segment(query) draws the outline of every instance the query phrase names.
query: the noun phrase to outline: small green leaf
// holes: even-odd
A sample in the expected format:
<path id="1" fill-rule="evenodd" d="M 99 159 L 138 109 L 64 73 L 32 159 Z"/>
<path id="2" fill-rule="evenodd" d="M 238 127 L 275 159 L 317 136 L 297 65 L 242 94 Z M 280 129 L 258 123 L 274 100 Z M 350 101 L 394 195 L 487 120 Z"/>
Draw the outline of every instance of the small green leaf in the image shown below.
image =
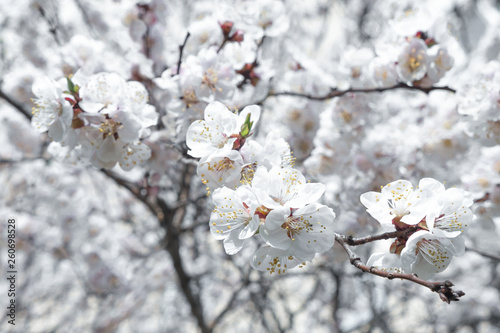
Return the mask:
<path id="1" fill-rule="evenodd" d="M 243 138 L 247 136 L 248 136 L 248 135 L 250 131 L 250 130 L 247 124 L 243 124 L 241 128 L 241 132 L 240 130 L 241 135 Z"/>
<path id="2" fill-rule="evenodd" d="M 77 91 L 74 84 L 69 77 L 66 77 L 68 85 L 68 88 L 71 93 L 76 93 Z"/>
<path id="3" fill-rule="evenodd" d="M 240 132 L 242 137 L 244 138 L 248 136 L 249 136 L 251 130 L 253 125 L 253 121 L 250 121 L 251 113 L 247 114 L 244 124 L 241 127 L 241 128 Z"/>

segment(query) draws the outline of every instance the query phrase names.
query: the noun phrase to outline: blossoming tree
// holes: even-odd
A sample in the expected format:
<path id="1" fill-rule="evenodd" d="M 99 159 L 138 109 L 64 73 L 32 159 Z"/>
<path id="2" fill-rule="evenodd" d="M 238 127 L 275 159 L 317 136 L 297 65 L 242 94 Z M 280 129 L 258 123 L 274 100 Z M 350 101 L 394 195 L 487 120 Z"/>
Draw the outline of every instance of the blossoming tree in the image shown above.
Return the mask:
<path id="1" fill-rule="evenodd" d="M 127 332 L 192 331 L 372 331 L 412 331 L 416 322 L 423 330 L 452 331 L 469 329 L 490 332 L 500 323 L 499 289 L 500 116 L 499 7 L 489 1 L 464 2 L 352 1 L 135 1 L 22 1 L 13 6 L 1 3 L 0 62 L 0 111 L 3 127 L 0 176 L 4 185 L 1 204 L 5 217 L 18 220 L 17 245 L 20 272 L 18 322 L 14 328 L 2 317 L 2 330 Z"/>

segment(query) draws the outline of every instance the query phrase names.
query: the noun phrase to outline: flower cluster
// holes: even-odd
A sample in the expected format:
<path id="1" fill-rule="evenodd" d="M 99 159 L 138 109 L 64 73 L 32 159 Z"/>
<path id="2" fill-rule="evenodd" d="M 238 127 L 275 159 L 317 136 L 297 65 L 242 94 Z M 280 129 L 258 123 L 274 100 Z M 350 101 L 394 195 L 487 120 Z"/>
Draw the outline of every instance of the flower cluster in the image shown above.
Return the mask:
<path id="1" fill-rule="evenodd" d="M 297 170 L 285 167 L 274 167 L 268 171 L 265 167 L 259 167 L 255 173 L 251 184 L 241 186 L 234 190 L 224 187 L 217 189 L 213 195 L 213 200 L 216 206 L 210 217 L 210 227 L 212 235 L 217 239 L 224 241 L 224 247 L 227 253 L 232 255 L 240 251 L 249 238 L 257 234 L 267 244 L 260 247 L 254 255 L 251 264 L 255 269 L 272 273 L 284 274 L 286 270 L 297 266 L 301 267 L 314 258 L 315 254 L 327 251 L 332 247 L 335 239 L 333 227 L 334 212 L 329 208 L 316 202 L 322 195 L 325 189 L 324 185 L 320 184 L 307 183 L 304 176 Z"/>
<path id="2" fill-rule="evenodd" d="M 368 213 L 377 220 L 386 231 L 395 230 L 401 232 L 390 248 L 390 254 L 373 254 L 369 260 L 368 265 L 399 271 L 415 273 L 420 277 L 426 279 L 439 272 L 443 271 L 449 264 L 453 256 L 458 256 L 464 254 L 464 241 L 461 235 L 474 220 L 470 207 L 473 203 L 471 194 L 464 190 L 455 188 L 445 189 L 444 185 L 432 178 L 424 178 L 419 182 L 419 186 L 414 188 L 408 180 L 397 180 L 382 187 L 381 192 L 368 192 L 361 195 L 361 201 L 367 208 Z"/>
<path id="3" fill-rule="evenodd" d="M 86 77 L 77 73 L 72 79 L 68 78 L 55 81 L 46 77 L 37 79 L 33 85 L 33 92 L 36 97 L 33 101 L 36 105 L 33 109 L 32 125 L 41 132 L 46 132 L 53 141 L 48 149 L 62 159 L 78 160 L 90 163 L 99 168 L 112 168 L 118 162 L 122 169 L 128 170 L 148 159 L 151 154 L 150 149 L 145 145 L 141 144 L 141 139 L 149 135 L 149 127 L 157 124 L 157 114 L 154 107 L 148 104 L 148 92 L 141 83 L 133 81 L 127 82 L 116 73 L 100 73 Z"/>
<path id="4" fill-rule="evenodd" d="M 201 159 L 198 164 L 197 172 L 207 187 L 208 195 L 215 189 L 223 186 L 234 188 L 242 184 L 250 183 L 258 166 L 269 168 L 276 166 L 293 166 L 293 160 L 289 146 L 285 141 L 272 132 L 268 135 L 264 147 L 254 140 L 248 140 L 253 133 L 253 129 L 260 118 L 260 108 L 255 105 L 246 107 L 238 115 L 230 111 L 221 102 L 212 102 L 204 110 L 204 120 L 198 120 L 192 123 L 186 133 L 186 143 L 189 148 L 188 154 Z"/>
<path id="5" fill-rule="evenodd" d="M 410 83 L 417 86 L 429 87 L 440 80 L 444 75 L 448 71 L 452 68 L 454 62 L 452 57 L 448 53 L 446 48 L 440 47 L 433 38 L 429 37 L 423 32 L 418 32 L 414 37 L 410 37 L 398 57 L 397 66 L 396 66 L 398 75 L 403 82 Z"/>
<path id="6" fill-rule="evenodd" d="M 466 131 L 469 136 L 479 139 L 480 143 L 485 146 L 496 146 L 500 144 L 500 63 L 497 61 L 491 61 L 483 67 L 475 80 L 465 83 L 459 91 L 459 96 L 458 112 L 466 118 Z"/>
<path id="7" fill-rule="evenodd" d="M 377 57 L 372 60 L 370 64 L 370 71 L 374 84 L 379 87 L 387 87 L 395 85 L 399 81 L 416 86 L 429 87 L 438 82 L 453 66 L 454 60 L 445 47 L 439 45 L 434 38 L 428 36 L 427 33 L 419 31 L 415 35 L 406 38 L 396 59 L 384 57 Z"/>
<path id="8" fill-rule="evenodd" d="M 240 251 L 248 239 L 257 234 L 266 244 L 255 253 L 252 264 L 255 269 L 281 274 L 285 271 L 313 258 L 315 254 L 328 250 L 333 244 L 335 238 L 332 226 L 335 215 L 331 209 L 317 202 L 324 192 L 325 186 L 321 184 L 309 184 L 301 172 L 292 168 L 293 161 L 289 147 L 274 131 L 268 135 L 264 147 L 254 140 L 248 140 L 260 116 L 260 108 L 256 106 L 248 106 L 238 115 L 231 112 L 220 102 L 211 102 L 205 110 L 205 119 L 193 122 L 187 131 L 186 140 L 191 156 L 201 158 L 198 165 L 197 173 L 201 176 L 209 195 L 213 190 L 213 201 L 216 206 L 211 215 L 210 224 L 211 233 L 216 239 L 223 240 L 226 252 L 231 255 Z"/>

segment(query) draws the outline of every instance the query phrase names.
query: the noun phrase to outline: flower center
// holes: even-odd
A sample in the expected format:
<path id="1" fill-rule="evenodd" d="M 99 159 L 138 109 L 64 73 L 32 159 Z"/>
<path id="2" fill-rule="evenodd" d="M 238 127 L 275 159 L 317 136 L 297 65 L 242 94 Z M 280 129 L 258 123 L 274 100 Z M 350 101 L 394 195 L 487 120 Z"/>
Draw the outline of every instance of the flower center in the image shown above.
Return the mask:
<path id="1" fill-rule="evenodd" d="M 408 61 L 408 65 L 411 71 L 412 72 L 416 71 L 420 66 L 421 63 L 417 57 L 410 56 L 409 60 Z"/>
<path id="2" fill-rule="evenodd" d="M 306 220 L 302 217 L 293 216 L 291 213 L 287 220 L 280 226 L 287 231 L 287 236 L 293 241 L 295 241 L 295 235 L 299 235 L 301 231 L 305 229 L 307 233 L 311 229 L 312 225 Z"/>
<path id="3" fill-rule="evenodd" d="M 110 118 L 106 115 L 107 118 L 102 122 L 100 126 L 99 131 L 103 133 L 103 139 L 106 139 L 107 136 L 109 136 L 113 135 L 116 141 L 118 138 L 118 130 L 124 127 L 122 125 L 120 122 L 116 122 L 112 119 Z"/>
<path id="4" fill-rule="evenodd" d="M 195 93 L 193 89 L 186 89 L 184 90 L 183 91 L 183 100 L 187 107 L 187 108 L 191 108 L 193 104 L 195 104 L 199 102 Z"/>
<path id="5" fill-rule="evenodd" d="M 202 84 L 205 84 L 208 88 L 214 92 L 218 91 L 215 85 L 216 85 L 218 81 L 218 77 L 217 72 L 212 68 L 214 67 L 209 67 L 206 71 L 203 76 L 202 80 Z M 223 89 L 219 89 L 220 92 Z"/>

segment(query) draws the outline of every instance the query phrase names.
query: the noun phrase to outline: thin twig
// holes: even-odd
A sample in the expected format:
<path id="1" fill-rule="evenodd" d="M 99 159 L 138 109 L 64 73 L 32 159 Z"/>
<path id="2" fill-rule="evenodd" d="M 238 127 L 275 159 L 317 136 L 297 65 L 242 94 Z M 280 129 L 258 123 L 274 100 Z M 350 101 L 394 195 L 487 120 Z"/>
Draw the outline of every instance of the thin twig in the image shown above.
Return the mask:
<path id="1" fill-rule="evenodd" d="M 57 16 L 54 23 L 47 15 L 45 11 L 41 5 L 38 8 L 39 11 L 44 20 L 46 21 L 49 26 L 49 31 L 53 37 L 56 43 L 60 46 L 63 44 L 58 36 L 59 26 L 57 22 Z"/>
<path id="2" fill-rule="evenodd" d="M 219 53 L 225 45 L 228 39 L 226 37 L 223 42 L 221 44 L 216 52 L 217 53 Z"/>
<path id="3" fill-rule="evenodd" d="M 180 70 L 182 59 L 183 51 L 188 39 L 191 33 L 187 32 L 186 36 L 182 45 L 179 46 L 179 56 L 177 64 L 177 74 L 181 73 L 180 72 Z"/>
<path id="4" fill-rule="evenodd" d="M 162 219 L 164 215 L 162 211 L 156 206 L 147 199 L 147 197 L 141 195 L 140 188 L 136 185 L 129 182 L 119 177 L 112 172 L 108 170 L 102 169 L 103 174 L 104 174 L 110 178 L 118 185 L 126 189 L 140 201 L 144 203 L 149 209 L 151 213 L 159 219 Z"/>
<path id="5" fill-rule="evenodd" d="M 434 86 L 426 88 L 422 87 L 415 86 L 411 86 L 403 83 L 400 83 L 394 86 L 381 88 L 370 88 L 366 89 L 354 88 L 340 91 L 335 89 L 326 95 L 322 96 L 313 96 L 308 94 L 296 92 L 270 92 L 267 96 L 294 96 L 306 98 L 312 100 L 326 100 L 342 96 L 348 93 L 364 93 L 381 92 L 398 89 L 416 90 L 421 91 L 427 94 L 431 91 L 436 90 L 442 90 L 449 91 L 455 93 L 455 90 L 447 86 L 442 87 L 438 86 Z"/>
<path id="6" fill-rule="evenodd" d="M 7 102 L 12 106 L 19 111 L 29 120 L 31 120 L 32 114 L 31 116 L 31 112 L 30 112 L 24 108 L 21 104 L 17 102 L 7 95 L 0 89 L 0 98 L 4 99 Z"/>
<path id="7" fill-rule="evenodd" d="M 500 255 L 489 253 L 485 251 L 476 248 L 472 248 L 467 246 L 466 249 L 468 251 L 474 252 L 479 254 L 485 257 L 493 260 L 500 261 Z"/>
<path id="8" fill-rule="evenodd" d="M 260 49 L 262 46 L 264 42 L 266 36 L 263 36 L 259 42 L 258 41 L 257 46 L 255 52 L 255 58 L 253 62 L 251 65 L 252 71 L 258 64 L 258 57 Z M 246 83 L 249 78 L 245 76 L 244 77 L 244 78 L 237 86 L 238 89 L 241 89 Z M 262 100 L 260 103 L 256 103 L 254 104 L 259 104 L 263 102 Z M 265 97 L 267 98 L 269 95 Z M 246 66 L 242 67 L 245 68 L 245 67 Z"/>
<path id="9" fill-rule="evenodd" d="M 353 238 L 352 236 L 346 236 L 346 243 L 351 246 L 363 245 L 364 244 L 376 241 L 401 237 L 405 237 L 409 234 L 413 232 L 417 231 L 418 227 L 417 225 L 413 225 L 408 228 L 409 229 L 390 232 L 385 233 L 373 236 L 369 236 L 357 238 Z"/>
<path id="10" fill-rule="evenodd" d="M 360 257 L 355 253 L 351 249 L 347 243 L 347 236 L 338 234 L 335 234 L 336 241 L 343 247 L 349 258 L 351 264 L 363 272 L 368 273 L 389 279 L 389 280 L 396 279 L 401 279 L 410 281 L 428 288 L 432 291 L 438 293 L 441 299 L 449 304 L 452 301 L 458 301 L 458 299 L 466 294 L 462 291 L 455 291 L 452 289 L 453 283 L 447 280 L 442 282 L 432 282 L 418 278 L 415 274 L 408 274 L 404 273 L 390 272 L 373 267 L 369 267 L 361 261 Z"/>
<path id="11" fill-rule="evenodd" d="M 234 306 L 238 297 L 242 291 L 246 290 L 246 289 L 250 283 L 250 281 L 247 273 L 244 277 L 242 284 L 238 289 L 234 291 L 229 301 L 226 306 L 217 316 L 212 322 L 210 326 L 210 330 L 212 331 L 217 325 L 225 317 L 228 312 L 235 308 Z"/>

